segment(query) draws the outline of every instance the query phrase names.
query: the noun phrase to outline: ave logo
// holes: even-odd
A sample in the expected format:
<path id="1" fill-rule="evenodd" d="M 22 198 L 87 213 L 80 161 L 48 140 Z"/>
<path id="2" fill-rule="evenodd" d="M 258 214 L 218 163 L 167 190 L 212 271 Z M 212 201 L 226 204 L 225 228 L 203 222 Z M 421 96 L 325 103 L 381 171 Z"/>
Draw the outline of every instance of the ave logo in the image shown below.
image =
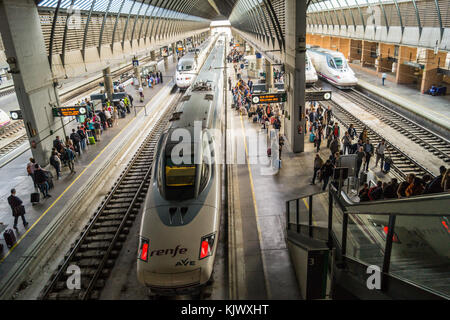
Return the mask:
<path id="1" fill-rule="evenodd" d="M 185 259 L 183 259 L 177 262 L 175 266 L 195 266 L 195 261 L 189 261 L 189 259 L 187 258 Z"/>

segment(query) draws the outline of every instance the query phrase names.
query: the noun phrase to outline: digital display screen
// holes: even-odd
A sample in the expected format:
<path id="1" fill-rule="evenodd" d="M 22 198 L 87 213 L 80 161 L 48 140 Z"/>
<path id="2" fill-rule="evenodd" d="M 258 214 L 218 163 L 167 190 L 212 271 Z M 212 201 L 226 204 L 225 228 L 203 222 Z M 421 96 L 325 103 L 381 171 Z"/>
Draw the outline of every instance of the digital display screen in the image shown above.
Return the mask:
<path id="1" fill-rule="evenodd" d="M 252 103 L 255 104 L 261 104 L 276 103 L 285 102 L 287 101 L 287 97 L 286 93 L 274 93 L 272 94 L 254 94 L 252 97 Z"/>

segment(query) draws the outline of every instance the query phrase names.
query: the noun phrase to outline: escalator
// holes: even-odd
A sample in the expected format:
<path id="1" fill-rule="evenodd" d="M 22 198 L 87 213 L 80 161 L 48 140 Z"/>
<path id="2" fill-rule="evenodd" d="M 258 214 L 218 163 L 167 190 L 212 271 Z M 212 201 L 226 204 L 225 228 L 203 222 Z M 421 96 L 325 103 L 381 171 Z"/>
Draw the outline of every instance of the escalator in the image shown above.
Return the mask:
<path id="1" fill-rule="evenodd" d="M 398 199 L 359 203 L 351 201 L 345 192 L 338 192 L 334 186 L 330 186 L 330 191 L 288 201 L 286 205 L 288 239 L 292 231 L 325 241 L 334 255 L 333 264 L 329 266 L 330 274 L 331 296 L 336 299 L 450 299 L 450 245 L 449 214 L 450 194 L 446 193 Z M 380 269 L 380 286 L 374 290 L 368 287 L 367 282 L 371 274 L 367 267 Z M 312 229 L 322 228 L 322 231 L 308 232 Z M 311 208 L 315 201 L 315 211 Z M 314 227 L 310 222 L 314 220 Z"/>

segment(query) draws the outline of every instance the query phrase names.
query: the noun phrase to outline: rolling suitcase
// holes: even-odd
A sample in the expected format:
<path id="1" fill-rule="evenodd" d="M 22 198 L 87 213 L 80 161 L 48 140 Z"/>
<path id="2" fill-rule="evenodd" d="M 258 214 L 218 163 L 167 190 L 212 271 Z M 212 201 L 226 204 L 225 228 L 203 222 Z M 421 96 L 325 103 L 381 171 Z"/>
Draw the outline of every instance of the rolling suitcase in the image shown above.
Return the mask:
<path id="1" fill-rule="evenodd" d="M 12 229 L 6 229 L 3 235 L 7 246 L 9 248 L 11 248 L 16 242 L 16 238 L 14 233 Z"/>
<path id="2" fill-rule="evenodd" d="M 90 136 L 89 139 L 89 144 L 92 145 L 96 143 L 95 138 L 96 137 Z"/>
<path id="3" fill-rule="evenodd" d="M 390 162 L 385 162 L 384 165 L 384 172 L 387 173 L 391 170 L 390 169 L 391 166 Z"/>
<path id="4" fill-rule="evenodd" d="M 268 148 L 267 151 L 267 156 L 270 157 L 271 155 L 271 148 Z"/>
<path id="5" fill-rule="evenodd" d="M 311 133 L 310 136 L 310 140 L 309 138 L 310 142 L 314 142 L 315 138 L 315 134 Z"/>
<path id="6" fill-rule="evenodd" d="M 253 119 L 253 123 L 257 123 L 257 118 L 258 120 L 257 116 L 254 116 Z"/>
<path id="7" fill-rule="evenodd" d="M 30 201 L 32 204 L 39 203 L 40 199 L 40 195 L 37 191 L 37 193 L 31 193 Z"/>

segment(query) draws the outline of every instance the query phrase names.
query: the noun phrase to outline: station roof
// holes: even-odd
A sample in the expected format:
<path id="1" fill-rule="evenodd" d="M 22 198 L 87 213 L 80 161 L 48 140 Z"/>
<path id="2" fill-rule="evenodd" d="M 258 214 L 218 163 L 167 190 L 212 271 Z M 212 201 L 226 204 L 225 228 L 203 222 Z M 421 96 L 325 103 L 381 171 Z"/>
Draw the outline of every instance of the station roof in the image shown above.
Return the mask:
<path id="1" fill-rule="evenodd" d="M 195 20 L 203 19 L 212 20 L 218 16 L 225 17 L 229 16 L 237 0 L 35 0 L 39 7 L 44 8 L 56 8 L 59 2 L 60 9 L 69 9 L 85 11 L 119 13 L 123 14 L 155 15 L 163 17 L 168 17 L 175 12 L 184 14 L 180 19 Z M 152 11 L 154 7 L 165 9 Z"/>

